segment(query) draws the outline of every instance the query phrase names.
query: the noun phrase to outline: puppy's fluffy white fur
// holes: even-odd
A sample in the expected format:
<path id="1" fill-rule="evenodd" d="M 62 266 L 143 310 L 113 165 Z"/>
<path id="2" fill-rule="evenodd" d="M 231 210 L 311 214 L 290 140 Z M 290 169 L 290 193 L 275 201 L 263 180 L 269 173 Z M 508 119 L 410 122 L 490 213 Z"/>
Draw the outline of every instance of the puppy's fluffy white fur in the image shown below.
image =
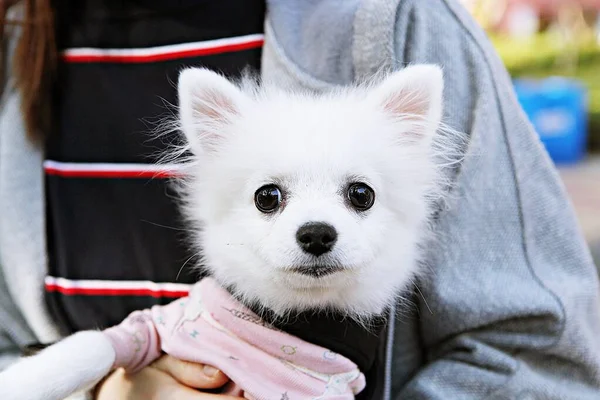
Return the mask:
<path id="1" fill-rule="evenodd" d="M 115 352 L 110 341 L 101 332 L 93 331 L 86 331 L 77 333 L 45 349 L 35 356 L 24 358 L 0 373 L 0 399 L 13 400 L 64 400 L 78 393 L 82 395 L 73 397 L 84 399 L 85 392 L 93 387 L 106 375 L 110 372 L 115 358 Z"/>
<path id="2" fill-rule="evenodd" d="M 202 251 L 202 264 L 224 285 L 232 288 L 246 301 L 272 309 L 279 315 L 313 308 L 338 310 L 358 319 L 382 313 L 418 270 L 419 245 L 425 238 L 432 205 L 442 190 L 437 134 L 442 114 L 443 75 L 439 67 L 419 64 L 388 75 L 372 83 L 321 94 L 290 92 L 246 79 L 237 85 L 206 69 L 187 69 L 181 73 L 179 83 L 179 121 L 193 155 L 187 164 L 183 192 L 185 214 L 197 235 L 193 242 Z M 324 222 L 336 228 L 338 239 L 333 250 L 318 259 L 302 251 L 296 241 L 296 233 L 300 226 L 311 222 Z M 265 184 L 276 184 L 282 189 L 284 198 L 281 208 L 268 216 L 260 212 L 254 204 L 255 191 Z M 347 186 L 353 182 L 367 183 L 375 192 L 375 203 L 369 211 L 359 212 L 349 207 L 346 196 Z M 318 278 L 292 272 L 296 266 L 318 265 L 341 265 L 342 271 Z"/>

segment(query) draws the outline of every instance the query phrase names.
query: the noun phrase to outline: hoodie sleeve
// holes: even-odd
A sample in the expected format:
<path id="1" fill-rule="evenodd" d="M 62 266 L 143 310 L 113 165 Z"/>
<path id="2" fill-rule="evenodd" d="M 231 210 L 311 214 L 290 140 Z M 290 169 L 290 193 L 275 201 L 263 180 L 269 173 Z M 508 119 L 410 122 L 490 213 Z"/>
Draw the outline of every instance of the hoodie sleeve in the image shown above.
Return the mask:
<path id="1" fill-rule="evenodd" d="M 446 82 L 446 124 L 469 135 L 469 142 L 460 168 L 454 172 L 455 187 L 450 206 L 441 212 L 437 221 L 438 242 L 427 258 L 429 266 L 421 281 L 419 329 L 425 356 L 423 365 L 409 382 L 395 383 L 395 395 L 403 399 L 597 399 L 600 392 L 600 304 L 598 276 L 558 175 L 516 100 L 508 74 L 482 31 L 456 0 L 401 0 L 396 15 L 394 51 L 399 65 L 409 63 L 435 63 L 444 67 Z M 401 369 L 401 360 L 396 358 L 394 368 Z"/>

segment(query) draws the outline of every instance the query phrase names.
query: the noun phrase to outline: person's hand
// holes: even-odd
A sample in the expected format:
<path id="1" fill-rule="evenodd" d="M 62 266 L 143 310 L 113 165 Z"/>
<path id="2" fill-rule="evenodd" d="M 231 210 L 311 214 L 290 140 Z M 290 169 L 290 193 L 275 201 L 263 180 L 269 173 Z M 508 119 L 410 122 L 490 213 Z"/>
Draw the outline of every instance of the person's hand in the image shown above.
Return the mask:
<path id="1" fill-rule="evenodd" d="M 97 387 L 95 400 L 169 400 L 173 399 L 182 400 L 235 400 L 240 398 L 223 395 L 204 393 L 197 390 L 220 388 L 230 380 L 221 372 L 212 367 L 179 360 L 166 354 L 149 366 L 134 374 L 128 375 L 121 369 L 115 371 Z"/>

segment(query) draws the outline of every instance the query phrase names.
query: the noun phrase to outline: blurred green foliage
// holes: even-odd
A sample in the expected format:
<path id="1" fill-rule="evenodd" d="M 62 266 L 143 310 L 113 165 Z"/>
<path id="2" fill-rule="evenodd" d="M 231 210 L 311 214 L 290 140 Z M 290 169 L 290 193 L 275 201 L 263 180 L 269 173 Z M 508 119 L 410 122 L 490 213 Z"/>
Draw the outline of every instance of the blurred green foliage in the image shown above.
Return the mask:
<path id="1" fill-rule="evenodd" d="M 545 32 L 528 39 L 514 39 L 498 36 L 492 36 L 491 39 L 509 71 L 513 77 L 523 77 L 542 78 L 550 76 L 563 76 L 578 79 L 586 85 L 589 91 L 590 121 L 590 148 L 600 151 L 600 47 L 594 39 L 579 41 L 575 44 L 567 45 L 561 42 L 561 38 L 550 32 Z"/>

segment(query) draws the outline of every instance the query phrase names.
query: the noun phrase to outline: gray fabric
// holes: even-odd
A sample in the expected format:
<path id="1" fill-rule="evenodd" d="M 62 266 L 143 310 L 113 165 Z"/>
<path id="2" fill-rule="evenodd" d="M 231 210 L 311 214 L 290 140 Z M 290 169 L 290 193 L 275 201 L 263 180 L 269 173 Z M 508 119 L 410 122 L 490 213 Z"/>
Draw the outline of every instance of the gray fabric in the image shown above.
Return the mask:
<path id="1" fill-rule="evenodd" d="M 20 117 L 19 96 L 13 95 L 3 102 L 0 117 L 0 209 L 4 211 L 0 223 L 0 265 L 3 269 L 3 275 L 7 282 L 7 290 L 12 296 L 13 300 L 40 341 L 52 341 L 58 338 L 58 332 L 46 311 L 44 296 L 44 282 L 46 263 L 44 204 L 42 156 L 42 149 L 31 144 L 24 134 L 23 122 Z"/>
<path id="2" fill-rule="evenodd" d="M 429 273 L 420 281 L 421 294 L 414 296 L 419 308 L 411 313 L 404 304 L 399 304 L 393 351 L 393 394 L 403 399 L 515 399 L 519 398 L 578 399 L 600 398 L 600 320 L 598 279 L 587 248 L 578 230 L 574 214 L 554 169 L 516 101 L 508 75 L 482 32 L 457 2 L 452 0 L 411 0 L 395 1 L 362 1 L 355 18 L 352 59 L 347 51 L 337 50 L 348 59 L 323 60 L 322 49 L 343 47 L 346 41 L 337 41 L 335 20 L 346 21 L 347 17 L 334 14 L 322 18 L 321 39 L 310 48 L 293 46 L 296 25 L 271 21 L 273 37 L 267 36 L 266 68 L 262 73 L 267 77 L 276 77 L 284 85 L 321 89 L 348 82 L 348 77 L 331 78 L 323 69 L 323 62 L 331 62 L 330 72 L 340 71 L 339 63 L 354 62 L 354 80 L 386 67 L 398 68 L 409 63 L 437 63 L 444 67 L 446 79 L 446 124 L 470 135 L 469 148 L 456 179 L 455 201 L 441 214 L 437 227 L 439 238 L 428 257 Z M 285 15 L 314 20 L 311 3 L 288 2 Z M 273 10 L 281 4 L 271 1 L 271 19 L 283 15 Z M 386 32 L 395 32 L 391 46 Z M 330 9 L 337 2 L 326 0 Z"/>
<path id="3" fill-rule="evenodd" d="M 353 77 L 352 48 L 354 16 L 361 0 L 330 1 L 326 0 L 305 0 L 298 2 L 286 0 L 270 0 L 268 4 L 270 16 L 269 20 L 273 34 L 281 44 L 283 49 L 294 49 L 293 53 L 289 51 L 290 62 L 302 68 L 307 67 L 311 75 L 320 80 L 340 84 L 351 81 Z M 313 45 L 320 42 L 319 46 Z"/>
<path id="4" fill-rule="evenodd" d="M 262 73 L 265 78 L 291 87 L 321 90 L 360 79 L 383 67 L 398 68 L 408 63 L 427 62 L 442 64 L 446 75 L 446 123 L 470 135 L 468 151 L 456 177 L 456 200 L 441 213 L 437 228 L 440 240 L 430 247 L 429 271 L 420 282 L 421 293 L 415 294 L 416 309 L 399 303 L 390 363 L 392 375 L 385 377 L 396 399 L 600 399 L 600 307 L 598 279 L 588 251 L 578 231 L 573 212 L 553 168 L 515 100 L 509 78 L 481 31 L 455 0 L 350 0 L 292 1 L 272 0 L 269 5 Z M 0 324 L 0 359 L 9 357 L 15 346 L 30 339 L 32 325 L 38 338 L 56 335 L 38 296 L 42 293 L 41 275 L 44 271 L 43 219 L 41 167 L 41 152 L 23 140 L 22 123 L 15 108 L 3 106 L 0 112 L 0 201 L 5 216 L 0 221 L 0 257 L 8 288 L 0 298 L 0 309 L 9 317 Z M 15 104 L 15 97 L 2 104 Z"/>
<path id="5" fill-rule="evenodd" d="M 441 238 L 429 260 L 433 272 L 423 280 L 421 289 L 432 313 L 420 303 L 420 331 L 428 362 L 402 392 L 404 398 L 521 398 L 527 395 L 537 398 L 582 399 L 600 398 L 600 320 L 598 279 L 588 250 L 578 230 L 575 217 L 556 172 L 516 101 L 508 75 L 484 35 L 462 8 L 452 1 L 420 0 L 402 2 L 396 26 L 396 56 L 404 62 L 431 62 L 443 65 L 447 79 L 447 103 L 446 120 L 450 126 L 470 134 L 470 147 L 458 178 L 456 201 L 451 210 L 443 214 L 439 223 Z"/>
<path id="6" fill-rule="evenodd" d="M 19 347 L 36 341 L 33 332 L 28 327 L 27 323 L 21 315 L 9 294 L 1 269 L 0 270 L 0 372 L 19 357 Z"/>

